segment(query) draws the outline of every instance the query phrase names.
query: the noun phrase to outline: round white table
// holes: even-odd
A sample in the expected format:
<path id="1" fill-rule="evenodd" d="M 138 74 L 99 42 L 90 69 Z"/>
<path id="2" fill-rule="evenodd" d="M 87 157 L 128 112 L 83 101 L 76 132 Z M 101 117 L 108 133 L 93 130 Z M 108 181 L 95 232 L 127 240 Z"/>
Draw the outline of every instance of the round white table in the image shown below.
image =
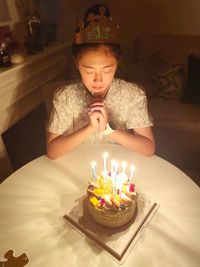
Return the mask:
<path id="1" fill-rule="evenodd" d="M 54 162 L 46 156 L 40 157 L 24 166 L 6 179 L 0 186 L 0 261 L 4 261 L 4 253 L 13 248 L 16 257 L 25 252 L 29 259 L 27 266 L 35 267 L 41 266 L 54 267 L 73 266 L 86 267 L 118 266 L 118 263 L 106 254 L 92 242 L 77 231 L 69 224 L 60 219 L 65 213 L 66 200 L 74 192 L 85 189 L 92 174 L 91 163 L 94 159 L 97 163 L 96 174 L 103 170 L 103 153 L 108 152 L 107 164 L 109 169 L 111 159 L 121 161 L 126 160 L 128 166 L 134 163 L 136 170 L 133 179 L 137 187 L 152 199 L 157 202 L 160 206 L 150 223 L 124 262 L 122 266 L 132 266 L 195 267 L 200 265 L 200 189 L 192 180 L 176 167 L 156 156 L 148 158 L 133 152 L 119 145 L 82 145 Z M 130 172 L 127 166 L 127 174 Z"/>

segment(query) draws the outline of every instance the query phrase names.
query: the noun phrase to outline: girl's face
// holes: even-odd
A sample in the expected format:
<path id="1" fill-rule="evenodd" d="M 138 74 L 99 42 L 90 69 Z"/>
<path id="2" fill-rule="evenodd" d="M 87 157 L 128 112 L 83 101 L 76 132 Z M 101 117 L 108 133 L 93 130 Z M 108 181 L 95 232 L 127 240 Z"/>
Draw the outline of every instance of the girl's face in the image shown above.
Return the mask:
<path id="1" fill-rule="evenodd" d="M 108 47 L 102 45 L 97 49 L 99 50 L 91 50 L 84 53 L 81 57 L 78 62 L 78 68 L 83 82 L 87 89 L 97 95 L 103 98 L 106 94 L 109 89 L 112 80 L 115 74 L 117 68 L 118 62 L 117 64 L 117 59 L 113 56 Z"/>

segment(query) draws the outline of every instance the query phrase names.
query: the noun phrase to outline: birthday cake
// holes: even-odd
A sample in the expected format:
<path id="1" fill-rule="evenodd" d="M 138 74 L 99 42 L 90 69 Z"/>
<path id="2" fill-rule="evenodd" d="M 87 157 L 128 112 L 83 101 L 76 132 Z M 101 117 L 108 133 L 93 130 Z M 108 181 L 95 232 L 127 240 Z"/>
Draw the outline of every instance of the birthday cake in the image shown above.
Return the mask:
<path id="1" fill-rule="evenodd" d="M 127 176 L 123 173 L 105 173 L 91 180 L 87 188 L 87 203 L 89 212 L 92 218 L 98 223 L 104 226 L 109 227 L 116 228 L 124 225 L 129 222 L 134 215 L 136 210 L 136 197 L 135 186 Z"/>

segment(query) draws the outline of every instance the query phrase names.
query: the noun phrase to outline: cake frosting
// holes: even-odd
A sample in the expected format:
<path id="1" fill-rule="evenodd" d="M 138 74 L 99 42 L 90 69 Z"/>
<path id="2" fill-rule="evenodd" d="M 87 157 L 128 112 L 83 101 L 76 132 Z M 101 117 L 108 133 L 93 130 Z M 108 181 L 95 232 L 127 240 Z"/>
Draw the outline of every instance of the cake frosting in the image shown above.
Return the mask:
<path id="1" fill-rule="evenodd" d="M 134 215 L 136 208 L 136 199 L 135 184 L 128 182 L 127 177 L 122 173 L 118 174 L 117 179 L 109 173 L 107 174 L 101 175 L 96 178 L 91 180 L 87 188 L 87 197 L 88 209 L 91 216 L 95 221 L 104 226 L 114 228 L 122 226 L 129 222 Z M 116 185 L 116 180 L 118 182 Z"/>

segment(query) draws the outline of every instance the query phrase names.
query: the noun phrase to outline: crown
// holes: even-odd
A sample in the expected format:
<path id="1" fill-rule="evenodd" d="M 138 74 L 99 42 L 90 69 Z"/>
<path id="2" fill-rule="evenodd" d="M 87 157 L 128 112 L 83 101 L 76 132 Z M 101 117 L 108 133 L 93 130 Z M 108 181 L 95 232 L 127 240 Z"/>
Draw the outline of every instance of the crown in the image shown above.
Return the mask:
<path id="1" fill-rule="evenodd" d="M 100 6 L 99 9 L 99 15 L 95 15 L 94 13 L 89 13 L 85 24 L 83 21 L 80 23 L 78 28 L 75 34 L 75 42 L 76 44 L 97 43 L 108 43 L 119 44 L 119 26 L 115 24 L 110 16 L 108 17 L 105 16 L 105 11 L 106 11 L 104 6 Z"/>

